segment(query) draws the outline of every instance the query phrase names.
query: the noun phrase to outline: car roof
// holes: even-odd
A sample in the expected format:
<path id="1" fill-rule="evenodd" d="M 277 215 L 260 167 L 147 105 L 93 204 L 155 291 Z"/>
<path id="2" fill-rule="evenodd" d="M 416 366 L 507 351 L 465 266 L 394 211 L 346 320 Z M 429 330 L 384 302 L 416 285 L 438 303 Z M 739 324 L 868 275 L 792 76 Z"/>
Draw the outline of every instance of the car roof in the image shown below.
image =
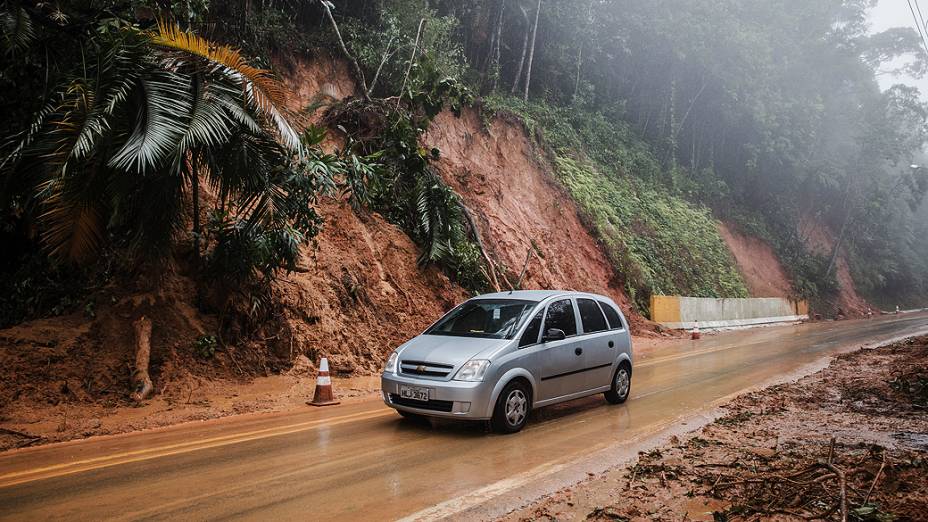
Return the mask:
<path id="1" fill-rule="evenodd" d="M 596 294 L 565 290 L 516 290 L 510 291 L 484 294 L 474 297 L 474 299 L 521 299 L 533 301 L 540 301 L 555 296 L 584 296 L 601 299 L 608 299 L 607 297 Z"/>

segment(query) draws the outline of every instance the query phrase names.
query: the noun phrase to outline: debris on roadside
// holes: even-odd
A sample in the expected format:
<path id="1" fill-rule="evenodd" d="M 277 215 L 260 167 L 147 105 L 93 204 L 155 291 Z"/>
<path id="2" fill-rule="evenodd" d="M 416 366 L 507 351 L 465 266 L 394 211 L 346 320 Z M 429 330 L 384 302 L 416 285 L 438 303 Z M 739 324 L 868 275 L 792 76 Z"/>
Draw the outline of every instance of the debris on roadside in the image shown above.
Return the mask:
<path id="1" fill-rule="evenodd" d="M 707 426 L 638 456 L 637 462 L 603 473 L 507 516 L 511 520 L 550 520 L 581 519 L 605 521 L 684 520 L 729 521 L 754 520 L 845 520 L 856 521 L 923 520 L 928 510 L 928 385 L 928 336 L 873 349 L 865 349 L 838 357 L 826 369 L 794 382 L 743 395 L 725 406 L 726 414 Z"/>

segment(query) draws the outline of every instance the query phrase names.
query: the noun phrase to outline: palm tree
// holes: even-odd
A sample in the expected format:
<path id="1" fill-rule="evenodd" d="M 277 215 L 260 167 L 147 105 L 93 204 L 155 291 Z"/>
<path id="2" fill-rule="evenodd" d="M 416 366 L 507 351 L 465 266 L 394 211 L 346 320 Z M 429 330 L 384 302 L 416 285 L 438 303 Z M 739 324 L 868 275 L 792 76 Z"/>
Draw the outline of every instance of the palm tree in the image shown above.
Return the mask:
<path id="1" fill-rule="evenodd" d="M 88 262 L 112 238 L 147 258 L 166 257 L 183 225 L 188 195 L 193 203 L 193 233 L 196 255 L 200 256 L 199 189 L 201 177 L 211 186 L 218 198 L 215 213 L 219 236 L 211 254 L 222 271 L 236 263 L 238 281 L 294 266 L 302 243 L 317 232 L 320 219 L 311 206 L 319 192 L 332 188 L 334 176 L 349 170 L 342 159 L 319 151 L 319 132 L 307 134 L 313 140 L 305 146 L 288 121 L 283 85 L 267 71 L 249 65 L 237 50 L 207 40 L 171 24 L 159 23 L 155 31 L 146 32 L 127 26 L 96 31 L 83 46 L 94 50 L 67 81 L 56 90 L 25 131 L 7 142 L 8 152 L 0 162 L 2 205 L 32 221 L 50 255 L 63 261 Z M 136 399 L 143 399 L 153 391 L 147 370 L 152 326 L 143 310 L 136 310 Z M 354 158 L 357 165 L 370 166 Z"/>
<path id="2" fill-rule="evenodd" d="M 302 152 L 301 140 L 286 118 L 284 87 L 267 71 L 250 66 L 236 49 L 210 42 L 174 25 L 159 23 L 157 31 L 143 32 L 127 27 L 101 34 L 95 43 L 99 51 L 87 60 L 86 71 L 60 87 L 0 165 L 8 193 L 18 195 L 22 208 L 35 211 L 44 242 L 54 257 L 75 261 L 89 260 L 102 244 L 107 228 L 124 231 L 136 248 L 150 254 L 165 253 L 183 220 L 186 191 L 192 189 L 194 208 L 199 204 L 199 176 L 204 175 L 224 201 L 248 194 L 252 206 L 267 201 L 268 171 Z M 195 209 L 194 237 L 199 237 L 199 209 Z"/>

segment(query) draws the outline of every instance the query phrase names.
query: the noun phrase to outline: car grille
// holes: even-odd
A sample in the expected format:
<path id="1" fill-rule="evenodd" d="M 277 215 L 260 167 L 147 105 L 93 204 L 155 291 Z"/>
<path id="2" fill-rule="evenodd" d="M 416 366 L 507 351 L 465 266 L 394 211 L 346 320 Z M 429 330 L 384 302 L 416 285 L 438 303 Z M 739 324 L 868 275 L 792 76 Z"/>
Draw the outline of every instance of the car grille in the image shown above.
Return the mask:
<path id="1" fill-rule="evenodd" d="M 451 412 L 453 407 L 453 401 L 438 400 L 420 401 L 403 398 L 396 394 L 390 394 L 390 399 L 391 403 L 402 406 L 421 409 L 444 412 Z"/>
<path id="2" fill-rule="evenodd" d="M 402 360 L 400 363 L 400 371 L 402 374 L 433 377 L 447 377 L 453 368 L 453 365 L 410 360 Z"/>

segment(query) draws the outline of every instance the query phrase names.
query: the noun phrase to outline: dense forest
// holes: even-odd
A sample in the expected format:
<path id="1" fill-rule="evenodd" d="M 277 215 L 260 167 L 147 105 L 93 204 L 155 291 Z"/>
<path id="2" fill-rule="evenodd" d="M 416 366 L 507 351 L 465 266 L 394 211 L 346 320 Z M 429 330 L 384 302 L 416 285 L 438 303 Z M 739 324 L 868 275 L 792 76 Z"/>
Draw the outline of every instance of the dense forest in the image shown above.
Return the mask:
<path id="1" fill-rule="evenodd" d="M 925 73 L 924 44 L 916 30 L 900 28 L 871 35 L 866 19 L 871 0 L 809 0 L 799 10 L 793 2 L 716 0 L 618 1 L 589 0 L 373 1 L 77 1 L 57 3 L 4 0 L 0 5 L 2 109 L 0 128 L 0 213 L 5 254 L 0 262 L 2 326 L 78 305 L 81 295 L 115 274 L 155 280 L 169 258 L 179 255 L 197 267 L 204 306 L 256 320 L 267 306 L 269 284 L 278 273 L 299 270 L 299 253 L 323 225 L 315 203 L 323 197 L 340 195 L 358 207 L 377 211 L 407 232 L 421 248 L 420 263 L 440 265 L 457 283 L 473 291 L 519 285 L 518 267 L 499 267 L 484 249 L 467 208 L 429 166 L 442 152 L 421 146 L 421 137 L 440 110 L 476 106 L 486 115 L 509 114 L 519 118 L 555 164 L 557 178 L 584 212 L 587 223 L 602 243 L 634 303 L 645 312 L 650 293 L 743 297 L 747 293 L 711 223 L 718 217 L 773 245 L 790 276 L 795 293 L 826 309 L 835 291 L 837 250 L 847 251 L 855 281 L 867 298 L 878 305 L 919 304 L 928 289 L 928 159 L 923 155 L 928 109 L 917 90 L 900 84 L 881 91 L 877 76 Z M 274 71 L 291 57 L 323 53 L 346 61 L 359 88 L 354 98 L 292 110 L 284 105 L 286 87 Z M 802 239 L 802 220 L 822 221 L 836 237 L 832 252 L 812 252 Z M 304 122 L 317 115 L 342 141 L 333 152 L 325 148 L 326 130 Z M 908 57 L 902 70 L 887 69 L 900 56 Z"/>

